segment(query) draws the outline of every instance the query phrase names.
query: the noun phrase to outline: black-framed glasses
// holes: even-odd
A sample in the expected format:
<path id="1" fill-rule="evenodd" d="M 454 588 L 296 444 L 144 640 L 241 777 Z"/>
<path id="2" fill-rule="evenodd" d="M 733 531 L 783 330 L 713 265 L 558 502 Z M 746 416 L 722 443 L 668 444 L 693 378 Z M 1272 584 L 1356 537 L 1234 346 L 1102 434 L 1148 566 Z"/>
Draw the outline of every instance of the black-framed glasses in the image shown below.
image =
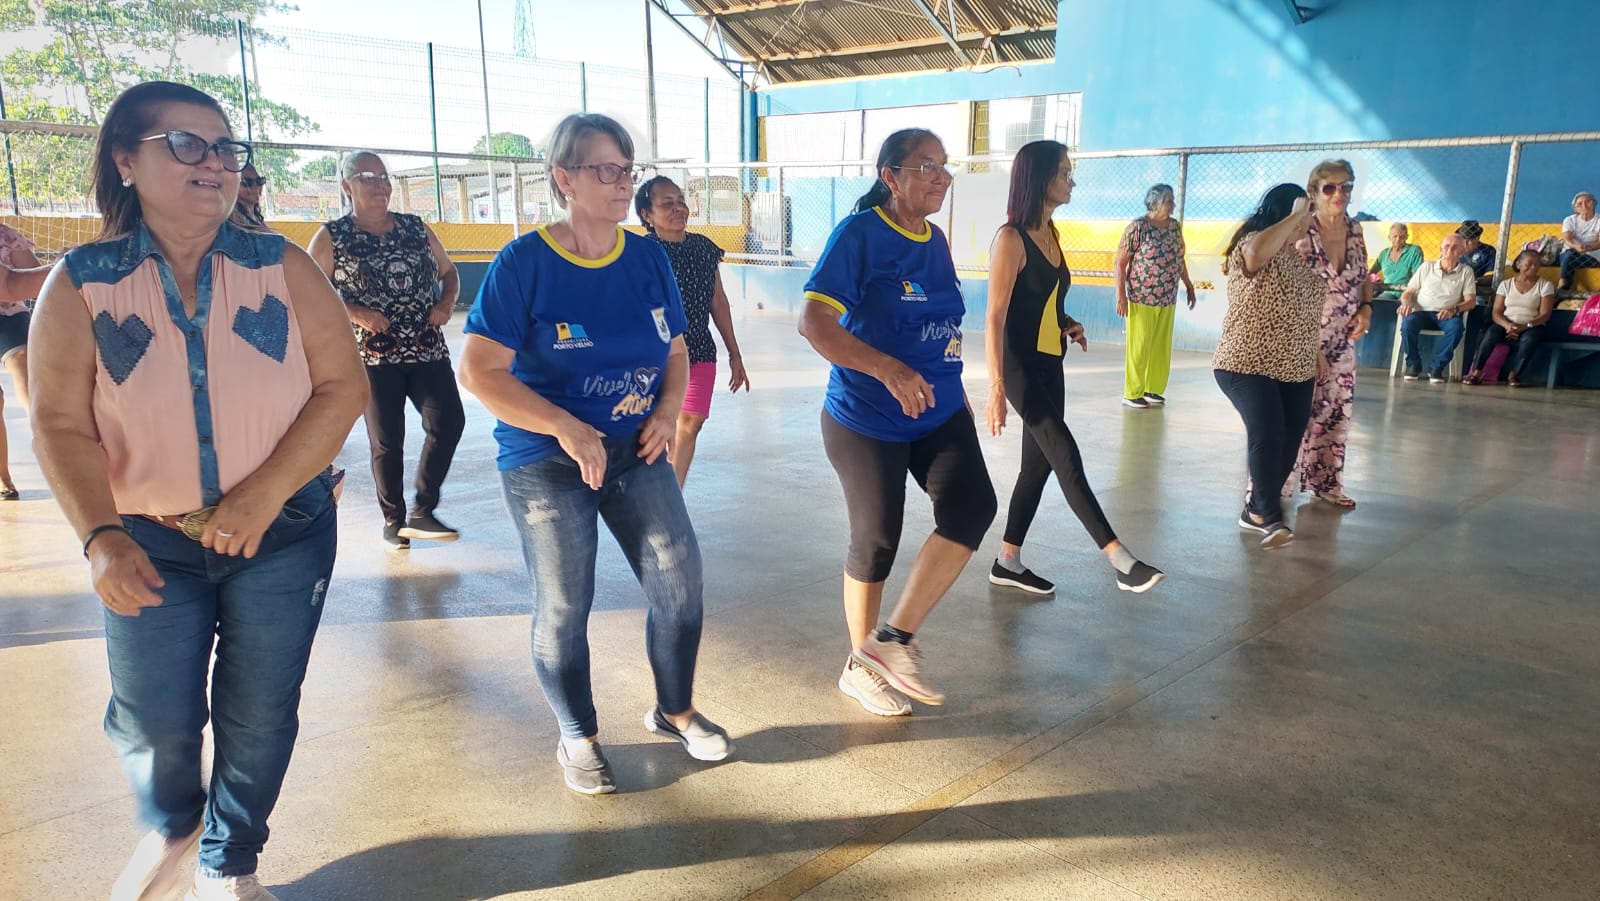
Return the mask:
<path id="1" fill-rule="evenodd" d="M 203 137 L 182 130 L 174 130 L 141 138 L 140 143 L 164 138 L 171 154 L 175 160 L 186 165 L 201 165 L 208 155 L 214 152 L 224 170 L 235 173 L 240 172 L 251 164 L 253 149 L 250 144 L 230 139 L 209 142 Z"/>
<path id="2" fill-rule="evenodd" d="M 632 184 L 637 185 L 642 177 L 642 170 L 631 165 L 627 166 L 621 166 L 614 163 L 602 163 L 600 164 L 587 164 L 560 168 L 568 168 L 574 170 L 592 170 L 597 180 L 602 184 L 615 184 L 620 179 L 626 176 Z"/>
<path id="3" fill-rule="evenodd" d="M 957 171 L 957 165 L 951 162 L 937 163 L 930 160 L 926 160 L 917 166 L 895 166 L 889 167 L 898 171 L 905 171 L 916 172 L 927 178 L 931 178 L 941 173 L 953 177 Z"/>
<path id="4" fill-rule="evenodd" d="M 1338 184 L 1332 183 L 1325 183 L 1321 185 L 1321 193 L 1326 196 L 1333 196 L 1337 193 L 1341 193 L 1347 196 L 1352 195 L 1355 184 L 1352 180 Z"/>
<path id="5" fill-rule="evenodd" d="M 261 177 L 247 177 L 241 178 L 240 183 L 241 187 L 250 188 L 262 187 L 266 184 L 268 179 L 263 176 Z"/>

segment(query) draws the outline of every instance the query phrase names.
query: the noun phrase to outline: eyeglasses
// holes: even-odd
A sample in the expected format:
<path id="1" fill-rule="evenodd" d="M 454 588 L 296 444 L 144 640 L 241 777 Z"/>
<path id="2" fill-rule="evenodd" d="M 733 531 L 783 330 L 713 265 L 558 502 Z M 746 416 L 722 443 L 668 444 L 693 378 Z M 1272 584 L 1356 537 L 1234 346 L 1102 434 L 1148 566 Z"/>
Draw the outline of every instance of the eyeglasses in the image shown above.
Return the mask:
<path id="1" fill-rule="evenodd" d="M 392 184 L 392 177 L 386 173 L 366 172 L 358 172 L 350 176 L 349 180 L 355 183 L 371 187 L 377 187 Z"/>
<path id="2" fill-rule="evenodd" d="M 223 169 L 237 174 L 250 165 L 253 149 L 249 144 L 229 139 L 210 143 L 200 136 L 180 130 L 174 130 L 141 138 L 140 143 L 164 138 L 171 154 L 175 160 L 186 165 L 201 165 L 210 153 L 215 152 Z"/>
<path id="3" fill-rule="evenodd" d="M 1321 185 L 1321 193 L 1326 196 L 1333 196 L 1337 193 L 1341 193 L 1347 196 L 1352 195 L 1355 184 L 1352 180 L 1338 184 L 1330 183 L 1325 183 Z"/>
<path id="4" fill-rule="evenodd" d="M 631 183 L 636 185 L 641 181 L 642 171 L 632 166 L 622 166 L 612 163 L 602 163 L 600 164 L 587 164 L 561 168 L 576 170 L 592 170 L 600 183 L 608 185 L 617 183 L 625 175 Z"/>
<path id="5" fill-rule="evenodd" d="M 256 178 L 245 177 L 240 180 L 241 187 L 250 188 L 263 187 L 267 182 L 267 177 L 254 177 Z"/>
<path id="6" fill-rule="evenodd" d="M 956 164 L 950 162 L 938 163 L 926 159 L 918 166 L 913 167 L 907 166 L 895 166 L 889 167 L 898 171 L 905 171 L 916 172 L 927 178 L 932 178 L 941 173 L 953 177 L 957 170 Z"/>

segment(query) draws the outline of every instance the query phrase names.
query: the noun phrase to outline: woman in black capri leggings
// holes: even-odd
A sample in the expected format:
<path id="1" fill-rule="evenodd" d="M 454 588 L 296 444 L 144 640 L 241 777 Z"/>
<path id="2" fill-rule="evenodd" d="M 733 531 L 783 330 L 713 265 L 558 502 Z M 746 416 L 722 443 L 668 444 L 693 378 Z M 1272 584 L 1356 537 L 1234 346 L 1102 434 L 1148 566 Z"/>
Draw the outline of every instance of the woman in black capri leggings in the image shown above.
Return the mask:
<path id="1" fill-rule="evenodd" d="M 1054 471 L 1071 508 L 1114 567 L 1119 589 L 1144 593 L 1165 577 L 1161 571 L 1140 561 L 1120 543 L 1086 480 L 1080 451 L 1064 419 L 1065 398 L 1063 358 L 1066 346 L 1074 342 L 1087 351 L 1083 327 L 1064 312 L 1062 303 L 1072 281 L 1050 214 L 1069 200 L 1074 184 L 1067 147 L 1052 140 L 1027 144 L 1017 152 L 1012 171 L 1006 222 L 991 245 L 987 326 L 987 355 L 991 386 L 986 416 L 991 433 L 999 436 L 1005 424 L 1007 400 L 1018 410 L 1024 424 L 1021 467 L 1010 503 L 1001 552 L 991 568 L 990 582 L 1044 595 L 1054 591 L 1053 583 L 1032 573 L 1021 563 L 1021 547 L 1038 508 L 1050 474 Z"/>
<path id="2" fill-rule="evenodd" d="M 943 698 L 920 673 L 920 652 L 912 636 L 958 576 L 994 519 L 996 502 L 962 386 L 961 325 L 965 309 L 948 243 L 941 231 L 926 220 L 942 206 L 952 181 L 946 151 L 938 138 L 924 129 L 908 129 L 889 135 L 878 156 L 878 181 L 833 233 L 807 285 L 799 330 L 832 366 L 822 420 L 825 450 L 841 481 L 849 513 L 851 537 L 844 579 L 844 605 L 853 651 L 839 682 L 839 688 L 873 714 L 892 716 L 910 712 L 907 697 L 934 706 Z M 933 501 L 936 529 L 920 550 L 895 609 L 875 633 L 884 585 L 900 542 L 908 470 Z"/>

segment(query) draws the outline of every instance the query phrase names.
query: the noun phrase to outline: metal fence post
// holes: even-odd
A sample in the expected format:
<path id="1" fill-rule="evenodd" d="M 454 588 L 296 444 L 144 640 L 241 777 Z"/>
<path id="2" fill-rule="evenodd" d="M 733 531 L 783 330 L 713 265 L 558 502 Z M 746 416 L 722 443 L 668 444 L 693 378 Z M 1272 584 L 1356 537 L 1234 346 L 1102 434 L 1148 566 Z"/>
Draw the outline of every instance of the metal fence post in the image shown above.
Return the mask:
<path id="1" fill-rule="evenodd" d="M 9 131 L 4 136 L 4 147 L 6 159 L 6 167 L 11 198 L 13 203 L 13 214 L 21 216 L 20 206 L 15 169 Z M 3 82 L 0 82 L 0 120 L 8 119 L 5 106 Z"/>
<path id="2" fill-rule="evenodd" d="M 1178 158 L 1179 167 L 1178 169 L 1177 184 L 1175 188 L 1175 206 L 1173 215 L 1180 223 L 1183 221 L 1186 199 L 1189 153 L 1179 153 Z"/>
<path id="3" fill-rule="evenodd" d="M 519 171 L 519 164 L 513 161 L 511 165 L 511 172 L 512 184 L 511 189 L 513 209 L 511 219 L 513 238 L 520 236 L 521 232 L 520 228 L 522 211 L 522 184 Z"/>
<path id="4" fill-rule="evenodd" d="M 777 211 L 778 223 L 778 254 L 777 265 L 783 266 L 788 242 L 786 208 L 784 167 L 778 166 L 776 177 Z"/>
<path id="5" fill-rule="evenodd" d="M 490 113 L 489 86 L 482 0 L 478 0 L 477 8 L 480 43 L 480 62 L 483 84 L 484 113 L 485 117 L 485 154 L 494 154 L 493 137 Z M 498 224 L 500 220 L 498 198 L 498 188 L 492 160 L 485 160 L 488 182 L 491 222 Z M 471 221 L 469 216 L 465 221 Z"/>
<path id="6" fill-rule="evenodd" d="M 1510 149 L 1505 191 L 1499 226 L 1498 253 L 1497 259 L 1499 268 L 1507 266 L 1510 262 L 1507 256 L 1510 248 L 1510 233 L 1520 166 L 1520 157 L 1524 144 L 1523 140 L 1513 140 Z"/>
<path id="7" fill-rule="evenodd" d="M 432 163 L 437 222 L 445 222 L 442 194 L 442 183 L 438 153 L 438 131 L 434 47 L 431 41 L 426 43 L 426 52 L 429 98 L 429 118 L 431 133 Z"/>
<path id="8" fill-rule="evenodd" d="M 249 60 L 246 52 L 245 37 L 245 26 L 244 21 L 236 18 L 235 22 L 241 69 L 240 71 L 242 88 L 243 107 L 246 129 L 246 142 L 253 141 L 253 120 L 251 108 L 251 97 L 249 73 Z"/>
<path id="9" fill-rule="evenodd" d="M 585 62 L 581 61 L 578 64 L 579 86 L 579 104 L 580 112 L 584 113 L 588 113 L 588 82 Z"/>

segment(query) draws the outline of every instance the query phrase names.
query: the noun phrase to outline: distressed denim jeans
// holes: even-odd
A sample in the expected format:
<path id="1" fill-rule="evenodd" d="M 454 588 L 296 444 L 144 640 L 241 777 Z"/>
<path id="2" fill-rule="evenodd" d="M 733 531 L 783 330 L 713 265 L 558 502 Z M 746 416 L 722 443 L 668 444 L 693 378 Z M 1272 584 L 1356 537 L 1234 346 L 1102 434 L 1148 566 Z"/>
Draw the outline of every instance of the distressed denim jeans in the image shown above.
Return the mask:
<path id="1" fill-rule="evenodd" d="M 585 738 L 598 734 L 598 722 L 592 694 L 587 624 L 595 592 L 598 521 L 602 519 L 617 541 L 643 589 L 648 603 L 646 645 L 661 712 L 673 716 L 691 708 L 694 673 L 702 627 L 703 576 L 699 547 L 673 469 L 664 455 L 651 465 L 637 457 L 638 435 L 605 438 L 608 462 L 602 488 L 594 491 L 583 482 L 577 463 L 563 453 L 501 473 L 505 500 L 521 541 L 525 561 L 534 586 L 532 654 L 536 674 L 565 738 Z"/>
<path id="2" fill-rule="evenodd" d="M 250 559 L 215 554 L 180 532 L 136 516 L 122 520 L 163 578 L 162 603 L 130 617 L 104 611 L 112 694 L 104 727 L 117 749 L 144 822 L 168 838 L 188 834 L 205 818 L 198 863 L 213 876 L 251 875 L 268 837 L 267 819 L 275 806 L 297 735 L 301 687 L 335 559 L 336 521 L 330 478 L 325 472 L 294 494 L 264 537 L 257 555 Z M 202 783 L 202 730 L 209 718 L 213 724 L 214 750 L 209 789 Z"/>

